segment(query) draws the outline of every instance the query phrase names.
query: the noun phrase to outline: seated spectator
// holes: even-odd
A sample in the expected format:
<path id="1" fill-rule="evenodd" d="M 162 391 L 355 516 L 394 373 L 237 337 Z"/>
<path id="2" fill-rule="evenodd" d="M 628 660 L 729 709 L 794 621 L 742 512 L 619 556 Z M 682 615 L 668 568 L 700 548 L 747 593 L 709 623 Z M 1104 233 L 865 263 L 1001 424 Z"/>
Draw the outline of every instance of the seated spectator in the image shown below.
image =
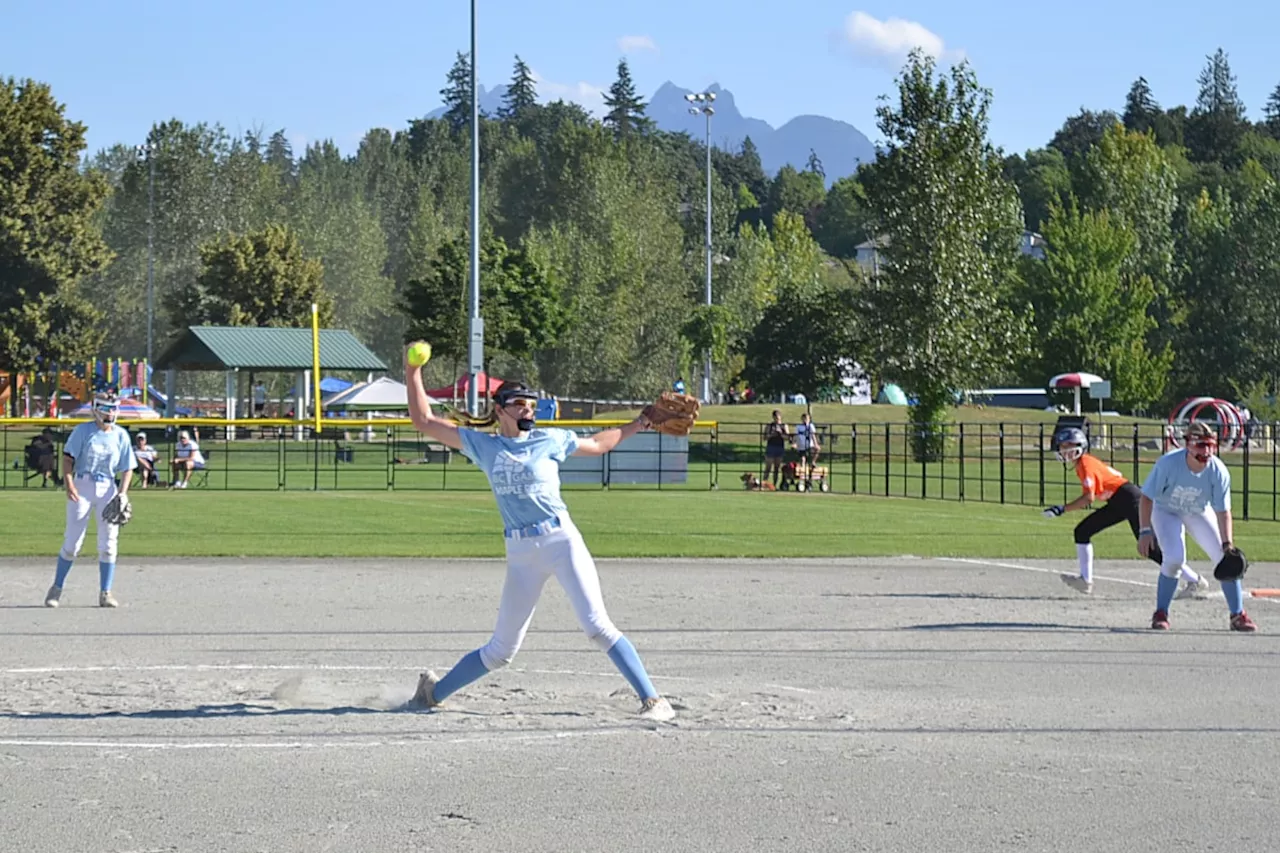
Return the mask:
<path id="1" fill-rule="evenodd" d="M 192 471 L 204 467 L 205 461 L 200 451 L 198 443 L 191 438 L 191 434 L 186 430 L 181 430 L 175 448 L 175 456 L 172 462 L 173 480 L 170 484 L 170 488 L 184 489 L 188 487 Z"/>
<path id="2" fill-rule="evenodd" d="M 40 434 L 34 437 L 25 449 L 26 466 L 32 471 L 42 475 L 42 488 L 47 487 L 51 479 L 56 487 L 61 485 L 61 480 L 57 474 L 57 464 L 56 449 L 52 430 L 46 426 Z"/>
<path id="3" fill-rule="evenodd" d="M 149 485 L 159 485 L 157 467 L 160 461 L 157 452 L 154 447 L 148 444 L 146 433 L 139 432 L 136 438 L 135 455 L 138 465 L 138 474 L 141 480 L 141 488 L 146 489 Z"/>

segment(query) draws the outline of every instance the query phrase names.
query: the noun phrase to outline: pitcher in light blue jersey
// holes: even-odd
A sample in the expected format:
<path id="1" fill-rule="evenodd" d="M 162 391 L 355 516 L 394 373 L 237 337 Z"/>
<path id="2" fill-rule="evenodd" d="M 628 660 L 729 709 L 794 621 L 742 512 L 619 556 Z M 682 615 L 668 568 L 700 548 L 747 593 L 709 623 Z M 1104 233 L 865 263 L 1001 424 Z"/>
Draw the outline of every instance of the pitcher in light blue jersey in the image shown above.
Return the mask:
<path id="1" fill-rule="evenodd" d="M 564 590 L 586 636 L 604 651 L 641 698 L 640 718 L 662 722 L 675 717 L 671 704 L 656 691 L 633 645 L 612 623 L 605 608 L 596 566 L 560 495 L 559 465 L 570 456 L 600 456 L 614 449 L 621 441 L 650 426 L 643 415 L 626 425 L 583 438 L 566 429 L 535 429 L 536 394 L 520 383 L 506 382 L 497 390 L 490 416 L 470 422 L 470 426 L 497 425 L 496 434 L 466 427 L 433 415 L 419 369 L 405 361 L 410 415 L 417 430 L 442 444 L 461 451 L 487 475 L 505 526 L 507 569 L 494 632 L 486 645 L 467 654 L 441 679 L 429 671 L 422 674 L 411 706 L 427 709 L 436 708 L 451 694 L 498 668 L 510 665 L 524 640 L 544 584 L 554 575 Z"/>
<path id="2" fill-rule="evenodd" d="M 1185 533 L 1189 532 L 1215 566 L 1233 539 L 1230 471 L 1217 455 L 1217 437 L 1213 429 L 1203 422 L 1194 422 L 1184 432 L 1185 448 L 1165 454 L 1158 460 L 1143 485 L 1139 513 L 1139 553 L 1148 557 L 1157 543 L 1163 555 L 1157 589 L 1157 608 L 1152 618 L 1152 629 L 1167 630 L 1170 626 L 1168 612 L 1178 585 L 1178 579 L 1186 564 Z M 1254 632 L 1258 627 L 1243 609 L 1243 581 L 1237 579 L 1221 582 L 1230 613 L 1229 628 L 1234 631 Z"/>
<path id="3" fill-rule="evenodd" d="M 46 607 L 58 607 L 61 603 L 64 584 L 84 541 L 91 513 L 96 518 L 100 581 L 99 606 L 116 608 L 119 604 L 112 591 L 117 554 L 119 526 L 103 520 L 102 512 L 117 494 L 127 494 L 136 460 L 128 433 L 116 423 L 120 403 L 113 394 L 95 395 L 92 405 L 94 420 L 76 425 L 65 444 L 63 463 L 67 495 L 66 522 L 64 541 L 58 557 L 54 582 L 46 594 Z"/>

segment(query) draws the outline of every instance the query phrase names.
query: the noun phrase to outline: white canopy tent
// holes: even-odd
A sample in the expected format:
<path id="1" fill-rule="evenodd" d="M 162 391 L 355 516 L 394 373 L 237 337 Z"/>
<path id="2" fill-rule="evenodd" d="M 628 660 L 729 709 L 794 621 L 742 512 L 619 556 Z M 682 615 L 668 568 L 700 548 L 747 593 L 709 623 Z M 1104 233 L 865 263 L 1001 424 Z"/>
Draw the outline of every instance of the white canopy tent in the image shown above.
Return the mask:
<path id="1" fill-rule="evenodd" d="M 407 387 L 402 383 L 385 376 L 369 382 L 359 383 L 324 400 L 323 405 L 325 409 L 333 411 L 356 412 L 402 412 L 408 408 L 407 397 Z M 434 404 L 438 401 L 428 397 L 430 403 Z"/>

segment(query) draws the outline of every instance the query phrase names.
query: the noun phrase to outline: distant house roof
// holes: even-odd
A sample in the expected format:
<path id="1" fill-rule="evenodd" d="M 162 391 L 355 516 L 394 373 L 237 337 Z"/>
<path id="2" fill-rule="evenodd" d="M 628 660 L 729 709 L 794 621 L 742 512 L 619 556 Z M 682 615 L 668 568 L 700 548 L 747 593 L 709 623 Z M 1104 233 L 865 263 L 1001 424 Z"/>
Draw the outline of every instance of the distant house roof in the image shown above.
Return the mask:
<path id="1" fill-rule="evenodd" d="M 156 370 L 213 370 L 240 369 L 270 371 L 297 371 L 313 368 L 312 330 L 304 328 L 279 328 L 196 326 L 189 328 L 159 355 L 154 365 Z M 387 371 L 388 366 L 348 331 L 322 329 L 319 333 L 321 370 Z"/>

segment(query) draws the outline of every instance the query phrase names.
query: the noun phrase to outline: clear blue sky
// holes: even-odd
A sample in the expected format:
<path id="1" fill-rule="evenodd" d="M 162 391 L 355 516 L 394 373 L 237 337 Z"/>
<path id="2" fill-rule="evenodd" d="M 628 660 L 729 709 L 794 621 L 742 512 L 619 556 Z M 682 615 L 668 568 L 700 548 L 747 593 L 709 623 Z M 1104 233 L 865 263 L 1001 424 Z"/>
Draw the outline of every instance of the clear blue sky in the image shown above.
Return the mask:
<path id="1" fill-rule="evenodd" d="M 595 106 L 624 49 L 645 98 L 667 79 L 691 89 L 717 82 L 733 91 L 743 112 L 777 126 L 798 114 L 817 113 L 849 121 L 876 140 L 875 98 L 889 90 L 904 45 L 922 42 L 943 56 L 966 55 L 994 95 L 993 141 L 1010 152 L 1043 145 L 1067 116 L 1082 107 L 1120 109 L 1130 82 L 1143 74 L 1163 106 L 1193 102 L 1204 57 L 1220 46 L 1227 50 L 1251 118 L 1257 119 L 1267 96 L 1280 81 L 1275 42 L 1280 16 L 1276 0 L 1233 0 L 1227 3 L 1085 0 L 1068 3 L 825 0 L 752 6 L 739 0 L 650 0 L 634 4 L 560 0 L 520 3 L 480 0 L 480 81 L 488 87 L 507 81 L 514 54 L 519 53 L 543 81 L 543 94 L 568 97 Z M 469 44 L 469 4 L 464 0 L 337 2 L 333 0 L 224 0 L 218 3 L 80 0 L 8 0 L 0 17 L 0 76 L 32 77 L 50 83 L 71 117 L 88 124 L 90 149 L 141 141 L 152 123 L 170 118 L 221 123 L 232 131 L 285 129 L 296 144 L 330 138 L 348 153 L 369 127 L 397 128 L 439 105 L 439 91 L 456 52 Z"/>

